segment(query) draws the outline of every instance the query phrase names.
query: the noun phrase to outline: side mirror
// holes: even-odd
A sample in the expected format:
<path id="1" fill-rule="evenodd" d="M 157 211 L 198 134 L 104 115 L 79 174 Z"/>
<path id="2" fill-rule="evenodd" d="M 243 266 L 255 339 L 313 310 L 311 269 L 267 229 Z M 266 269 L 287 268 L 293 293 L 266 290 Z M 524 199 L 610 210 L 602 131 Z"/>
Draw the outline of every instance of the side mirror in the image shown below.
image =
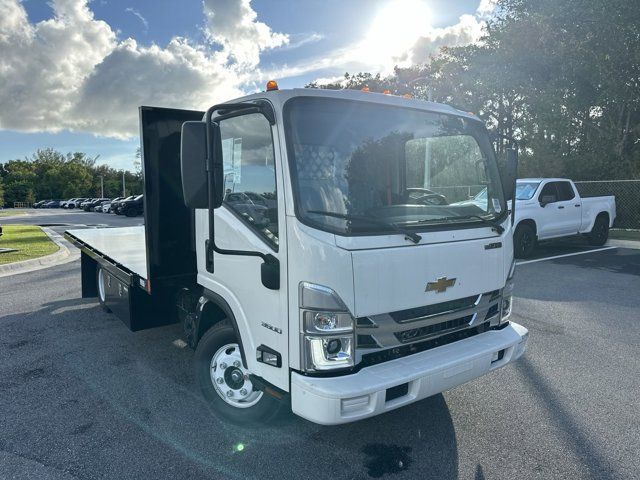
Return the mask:
<path id="1" fill-rule="evenodd" d="M 518 155 L 517 150 L 510 148 L 506 150 L 506 157 L 505 166 L 501 176 L 502 186 L 506 201 L 512 201 L 515 195 L 517 173 Z"/>
<path id="2" fill-rule="evenodd" d="M 182 126 L 180 154 L 182 185 L 184 203 L 188 207 L 193 209 L 198 208 L 208 208 L 208 196 L 206 163 L 207 155 L 206 126 L 205 122 L 199 121 L 190 121 L 184 122 Z"/>
<path id="3" fill-rule="evenodd" d="M 541 207 L 543 208 L 548 204 L 553 203 L 557 201 L 555 196 L 551 195 L 547 195 L 540 197 L 540 198 L 539 202 Z"/>
<path id="4" fill-rule="evenodd" d="M 211 143 L 208 143 L 206 122 L 200 121 L 183 122 L 181 140 L 181 169 L 183 196 L 185 205 L 190 208 L 208 208 L 210 204 L 208 171 L 211 170 L 213 174 L 213 201 L 211 207 L 215 209 L 222 205 L 223 195 L 223 163 L 221 138 L 219 126 L 215 123 L 211 125 L 210 135 Z M 210 148 L 212 164 L 208 169 L 207 162 L 207 153 Z"/>

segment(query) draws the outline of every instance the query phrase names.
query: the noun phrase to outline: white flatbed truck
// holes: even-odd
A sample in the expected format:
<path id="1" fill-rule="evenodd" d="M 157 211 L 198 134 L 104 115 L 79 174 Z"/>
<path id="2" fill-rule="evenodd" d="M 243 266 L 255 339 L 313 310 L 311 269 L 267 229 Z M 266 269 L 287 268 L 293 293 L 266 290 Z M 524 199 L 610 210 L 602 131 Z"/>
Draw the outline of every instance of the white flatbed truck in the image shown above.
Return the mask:
<path id="1" fill-rule="evenodd" d="M 510 320 L 514 267 L 511 212 L 506 207 L 515 190 L 517 154 L 509 150 L 505 168 L 500 172 L 486 129 L 477 117 L 444 105 L 376 93 L 303 89 L 272 89 L 212 107 L 206 112 L 140 107 L 141 135 L 144 176 L 144 227 L 67 230 L 66 237 L 81 249 L 82 297 L 98 297 L 102 306 L 120 317 L 132 331 L 181 322 L 187 343 L 195 350 L 195 376 L 204 395 L 221 417 L 242 424 L 268 421 L 285 408 L 315 423 L 338 424 L 371 417 L 455 387 L 516 360 L 525 350 L 528 331 Z M 487 187 L 486 203 L 469 203 L 458 185 L 480 184 Z"/>

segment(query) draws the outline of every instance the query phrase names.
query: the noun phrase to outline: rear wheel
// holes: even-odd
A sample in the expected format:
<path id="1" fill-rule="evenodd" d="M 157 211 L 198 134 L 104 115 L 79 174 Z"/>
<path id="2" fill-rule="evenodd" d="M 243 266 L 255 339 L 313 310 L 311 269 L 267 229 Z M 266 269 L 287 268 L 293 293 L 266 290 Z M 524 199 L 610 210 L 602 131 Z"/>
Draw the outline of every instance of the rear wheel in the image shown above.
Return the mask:
<path id="1" fill-rule="evenodd" d="M 106 290 L 107 282 L 106 273 L 102 267 L 98 265 L 96 272 L 96 286 L 98 294 L 98 298 L 101 308 L 107 312 L 111 311 L 106 304 Z"/>
<path id="2" fill-rule="evenodd" d="M 609 223 L 608 219 L 605 215 L 601 215 L 596 218 L 593 228 L 587 237 L 589 244 L 593 246 L 601 246 L 605 244 L 608 238 L 609 232 Z"/>
<path id="3" fill-rule="evenodd" d="M 514 254 L 516 258 L 526 258 L 530 257 L 535 249 L 537 241 L 534 228 L 527 224 L 520 224 L 516 229 L 513 237 L 514 245 Z"/>
<path id="4" fill-rule="evenodd" d="M 195 372 L 197 381 L 203 394 L 217 414 L 234 424 L 243 425 L 259 423 L 266 423 L 275 418 L 283 408 L 283 403 L 255 388 L 251 381 L 248 371 L 243 364 L 239 342 L 231 323 L 227 320 L 222 320 L 205 333 L 199 342 L 195 354 Z"/>

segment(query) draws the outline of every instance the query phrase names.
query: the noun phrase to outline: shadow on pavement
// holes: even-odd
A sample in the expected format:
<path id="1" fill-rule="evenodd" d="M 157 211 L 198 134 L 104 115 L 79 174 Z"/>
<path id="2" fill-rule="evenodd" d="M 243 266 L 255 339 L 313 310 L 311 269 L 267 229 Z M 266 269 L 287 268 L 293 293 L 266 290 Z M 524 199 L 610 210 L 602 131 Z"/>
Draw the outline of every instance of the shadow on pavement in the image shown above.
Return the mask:
<path id="1" fill-rule="evenodd" d="M 181 336 L 181 327 L 173 325 L 132 333 L 114 316 L 105 313 L 92 301 L 75 299 L 48 303 L 40 311 L 2 317 L 5 335 L 0 341 L 0 384 L 4 393 L 0 398 L 0 408 L 3 412 L 5 437 L 0 448 L 16 455 L 28 455 L 45 465 L 63 468 L 74 476 L 93 476 L 106 472 L 114 478 L 130 477 L 132 470 L 139 469 L 135 478 L 175 478 L 181 476 L 246 479 L 251 478 L 424 478 L 455 479 L 458 475 L 458 457 L 456 437 L 449 409 L 441 394 L 389 413 L 359 422 L 331 427 L 315 425 L 291 414 L 274 427 L 239 428 L 218 420 L 197 390 L 192 371 L 192 352 L 187 348 L 178 348 L 172 342 Z"/>

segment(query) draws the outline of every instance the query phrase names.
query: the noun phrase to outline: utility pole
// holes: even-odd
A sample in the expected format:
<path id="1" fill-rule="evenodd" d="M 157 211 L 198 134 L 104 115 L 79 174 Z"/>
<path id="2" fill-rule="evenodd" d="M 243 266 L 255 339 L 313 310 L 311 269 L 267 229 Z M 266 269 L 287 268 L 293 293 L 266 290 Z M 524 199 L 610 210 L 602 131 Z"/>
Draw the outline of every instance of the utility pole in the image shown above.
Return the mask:
<path id="1" fill-rule="evenodd" d="M 104 181 L 104 176 L 102 175 L 100 175 L 101 185 L 101 198 L 104 198 L 104 184 L 103 179 Z"/>
<path id="2" fill-rule="evenodd" d="M 125 197 L 126 197 L 125 192 L 125 172 L 123 169 L 122 176 L 122 186 L 123 190 L 122 191 L 122 196 Z"/>

